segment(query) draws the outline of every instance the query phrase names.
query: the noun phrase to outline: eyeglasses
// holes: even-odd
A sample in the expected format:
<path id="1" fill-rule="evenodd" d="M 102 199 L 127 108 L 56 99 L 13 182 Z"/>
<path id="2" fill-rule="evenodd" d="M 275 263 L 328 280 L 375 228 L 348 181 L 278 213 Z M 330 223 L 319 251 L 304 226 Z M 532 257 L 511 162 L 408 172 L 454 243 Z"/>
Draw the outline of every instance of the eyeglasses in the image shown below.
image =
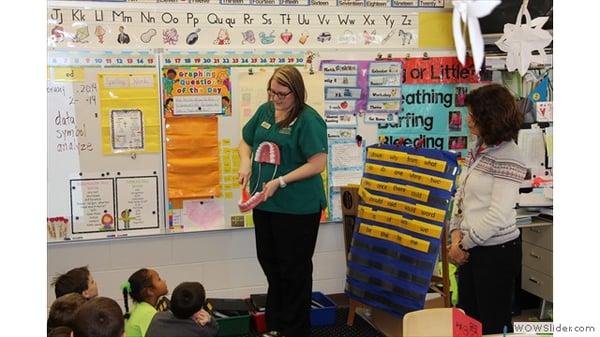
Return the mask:
<path id="1" fill-rule="evenodd" d="M 270 89 L 267 89 L 268 95 L 271 97 L 276 97 L 280 100 L 284 99 L 293 92 L 291 91 L 289 91 L 286 93 L 277 92 Z"/>

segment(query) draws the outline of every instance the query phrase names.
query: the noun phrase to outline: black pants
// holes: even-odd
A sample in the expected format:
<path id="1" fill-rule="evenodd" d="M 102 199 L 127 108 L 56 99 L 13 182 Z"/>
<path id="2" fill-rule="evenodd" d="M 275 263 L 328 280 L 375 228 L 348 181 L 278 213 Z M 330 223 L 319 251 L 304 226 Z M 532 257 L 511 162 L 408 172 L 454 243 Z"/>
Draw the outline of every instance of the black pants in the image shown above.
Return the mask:
<path id="1" fill-rule="evenodd" d="M 268 329 L 280 331 L 287 337 L 310 337 L 310 313 L 312 286 L 312 258 L 315 248 L 320 218 L 320 213 L 304 215 L 297 215 L 255 210 L 253 216 L 258 260 L 268 280 L 268 289 L 266 309 L 266 320 Z"/>
<path id="2" fill-rule="evenodd" d="M 510 333 L 512 329 L 511 317 L 512 301 L 516 278 L 521 268 L 522 249 L 521 244 L 521 237 L 500 245 L 490 246 L 478 246 L 469 250 L 469 261 L 458 268 L 458 307 L 464 310 L 466 314 L 483 323 L 483 334 L 491 334 L 502 333 L 505 325 Z"/>

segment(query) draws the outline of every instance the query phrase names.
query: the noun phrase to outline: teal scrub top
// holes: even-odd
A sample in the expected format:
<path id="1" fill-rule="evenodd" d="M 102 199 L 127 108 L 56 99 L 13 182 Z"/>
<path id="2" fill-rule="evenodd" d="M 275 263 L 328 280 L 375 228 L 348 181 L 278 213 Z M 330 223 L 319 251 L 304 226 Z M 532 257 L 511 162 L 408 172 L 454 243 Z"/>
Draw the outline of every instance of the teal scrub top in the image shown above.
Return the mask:
<path id="1" fill-rule="evenodd" d="M 262 191 L 262 185 L 272 179 L 275 165 L 264 163 L 260 164 L 260 178 L 259 176 L 259 163 L 254 160 L 254 156 L 259 145 L 265 141 L 273 142 L 279 146 L 281 160 L 274 178 L 285 175 L 308 162 L 309 158 L 318 153 L 327 153 L 327 137 L 326 124 L 322 117 L 311 107 L 305 104 L 305 108 L 288 128 L 280 128 L 275 121 L 275 110 L 272 102 L 267 102 L 259 107 L 257 111 L 244 127 L 242 133 L 243 140 L 251 146 L 253 155 L 252 166 L 252 172 L 249 184 L 249 191 L 253 192 L 258 181 L 256 192 Z M 271 198 L 257 206 L 256 209 L 280 213 L 295 214 L 313 214 L 319 212 L 327 207 L 327 203 L 322 179 L 320 174 L 308 178 L 290 183 L 284 188 L 279 188 Z"/>

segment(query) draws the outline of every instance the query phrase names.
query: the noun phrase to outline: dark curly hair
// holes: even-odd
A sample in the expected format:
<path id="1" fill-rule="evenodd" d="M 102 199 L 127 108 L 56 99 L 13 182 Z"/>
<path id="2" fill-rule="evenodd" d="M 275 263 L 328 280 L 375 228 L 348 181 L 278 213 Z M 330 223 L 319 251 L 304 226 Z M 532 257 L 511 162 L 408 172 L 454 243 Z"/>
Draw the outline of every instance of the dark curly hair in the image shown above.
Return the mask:
<path id="1" fill-rule="evenodd" d="M 495 145 L 505 141 L 516 140 L 523 121 L 523 116 L 517 108 L 515 97 L 504 86 L 497 84 L 491 84 L 476 89 L 467 94 L 465 102 L 468 107 L 472 118 L 479 131 L 480 135 L 486 145 Z"/>

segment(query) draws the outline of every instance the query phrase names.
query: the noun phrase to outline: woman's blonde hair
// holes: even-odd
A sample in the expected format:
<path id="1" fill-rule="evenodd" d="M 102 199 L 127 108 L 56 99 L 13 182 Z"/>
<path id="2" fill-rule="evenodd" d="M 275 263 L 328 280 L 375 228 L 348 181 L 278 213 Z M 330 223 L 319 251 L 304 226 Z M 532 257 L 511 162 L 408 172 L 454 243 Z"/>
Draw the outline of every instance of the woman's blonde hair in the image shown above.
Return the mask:
<path id="1" fill-rule="evenodd" d="M 304 108 L 306 97 L 306 91 L 303 79 L 301 74 L 295 66 L 286 65 L 276 68 L 267 85 L 267 89 L 270 89 L 271 83 L 274 79 L 279 84 L 288 88 L 294 97 L 294 105 L 291 111 L 285 119 L 277 124 L 281 127 L 287 127 L 297 118 Z"/>

